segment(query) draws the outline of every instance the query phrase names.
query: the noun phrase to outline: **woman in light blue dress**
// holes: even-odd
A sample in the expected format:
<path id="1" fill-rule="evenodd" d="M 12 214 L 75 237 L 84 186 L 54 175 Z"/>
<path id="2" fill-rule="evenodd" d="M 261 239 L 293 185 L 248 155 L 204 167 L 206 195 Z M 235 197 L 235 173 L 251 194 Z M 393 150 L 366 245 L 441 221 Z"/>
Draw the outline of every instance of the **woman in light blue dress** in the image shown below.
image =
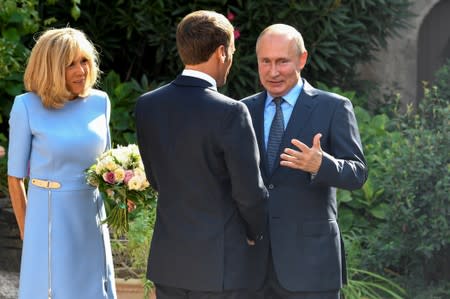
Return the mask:
<path id="1" fill-rule="evenodd" d="M 85 183 L 84 170 L 94 163 L 96 158 L 109 147 L 109 127 L 110 105 L 107 94 L 92 88 L 99 74 L 97 52 L 81 31 L 70 28 L 48 30 L 41 35 L 31 53 L 24 77 L 25 87 L 29 92 L 16 96 L 10 116 L 10 124 L 8 172 L 8 182 L 11 199 L 23 241 L 19 291 L 19 299 L 85 299 L 116 298 L 114 275 L 108 229 L 102 222 L 105 217 L 103 202 L 97 190 Z M 24 185 L 24 178 L 29 178 L 27 194 Z"/>

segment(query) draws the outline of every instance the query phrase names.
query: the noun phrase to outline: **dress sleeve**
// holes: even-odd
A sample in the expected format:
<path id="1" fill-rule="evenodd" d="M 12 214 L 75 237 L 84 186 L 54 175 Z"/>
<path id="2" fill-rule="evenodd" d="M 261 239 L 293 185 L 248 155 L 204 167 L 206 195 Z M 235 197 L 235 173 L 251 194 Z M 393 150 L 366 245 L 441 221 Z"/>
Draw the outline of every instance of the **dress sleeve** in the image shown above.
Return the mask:
<path id="1" fill-rule="evenodd" d="M 32 135 L 29 123 L 29 117 L 27 109 L 22 99 L 17 97 L 16 98 L 10 113 L 9 126 L 9 135 L 8 158 L 8 175 L 20 178 L 28 177 L 29 172 L 29 162 L 31 149 Z"/>

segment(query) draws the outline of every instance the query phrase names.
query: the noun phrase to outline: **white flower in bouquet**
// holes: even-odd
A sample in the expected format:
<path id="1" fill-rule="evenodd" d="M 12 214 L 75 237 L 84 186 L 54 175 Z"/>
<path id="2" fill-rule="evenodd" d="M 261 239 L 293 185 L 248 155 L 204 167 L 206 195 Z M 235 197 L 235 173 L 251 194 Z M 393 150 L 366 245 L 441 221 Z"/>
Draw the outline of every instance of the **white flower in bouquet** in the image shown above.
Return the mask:
<path id="1" fill-rule="evenodd" d="M 113 230 L 118 234 L 122 234 L 128 231 L 128 213 L 127 204 L 129 200 L 138 205 L 146 205 L 153 197 L 149 182 L 146 177 L 143 165 L 137 145 L 131 144 L 127 146 L 121 146 L 111 149 L 100 155 L 97 159 L 96 163 L 86 170 L 86 177 L 87 183 L 93 186 L 98 187 L 105 201 L 107 208 L 107 216 L 106 221 Z"/>
<path id="2" fill-rule="evenodd" d="M 121 167 L 119 167 L 115 169 L 113 173 L 114 173 L 115 181 L 117 183 L 122 183 L 124 179 L 125 175 L 125 170 Z"/>

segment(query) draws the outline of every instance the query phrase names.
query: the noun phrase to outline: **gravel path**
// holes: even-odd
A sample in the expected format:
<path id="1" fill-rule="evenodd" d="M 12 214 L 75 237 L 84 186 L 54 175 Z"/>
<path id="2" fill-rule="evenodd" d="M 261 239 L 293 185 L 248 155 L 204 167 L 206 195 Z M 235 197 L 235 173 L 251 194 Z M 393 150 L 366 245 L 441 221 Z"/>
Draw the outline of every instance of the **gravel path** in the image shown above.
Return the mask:
<path id="1" fill-rule="evenodd" d="M 2 270 L 0 270 L 0 299 L 16 299 L 18 296 L 18 291 L 19 277 L 18 273 L 12 272 L 6 272 Z"/>

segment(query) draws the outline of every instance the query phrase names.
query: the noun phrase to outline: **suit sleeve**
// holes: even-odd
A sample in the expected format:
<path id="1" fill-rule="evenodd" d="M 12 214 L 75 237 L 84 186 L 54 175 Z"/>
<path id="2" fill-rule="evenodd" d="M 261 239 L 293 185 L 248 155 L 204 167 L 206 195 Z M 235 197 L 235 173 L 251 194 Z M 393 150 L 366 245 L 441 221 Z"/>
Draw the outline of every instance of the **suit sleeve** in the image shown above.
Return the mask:
<path id="1" fill-rule="evenodd" d="M 230 176 L 232 191 L 232 196 L 245 223 L 247 228 L 247 235 L 249 239 L 256 240 L 261 236 L 266 227 L 267 219 L 267 212 L 266 208 L 268 195 L 267 191 L 262 180 L 259 168 L 259 152 L 249 112 L 247 108 L 243 103 L 235 102 L 228 113 L 223 123 L 223 137 L 221 140 L 223 145 L 225 160 Z"/>
<path id="2" fill-rule="evenodd" d="M 156 191 L 158 191 L 158 185 L 156 180 L 153 175 L 151 168 L 149 148 L 150 144 L 148 139 L 145 133 L 145 117 L 143 106 L 144 97 L 140 97 L 137 101 L 135 108 L 136 133 L 138 146 L 141 157 L 143 163 L 146 176 L 152 188 Z"/>
<path id="3" fill-rule="evenodd" d="M 323 184 L 349 190 L 353 190 L 361 188 L 366 181 L 368 173 L 356 120 L 351 102 L 347 99 L 339 102 L 331 121 L 329 138 L 330 145 L 329 152 L 324 152 L 321 166 L 317 174 L 312 181 L 313 184 Z"/>

